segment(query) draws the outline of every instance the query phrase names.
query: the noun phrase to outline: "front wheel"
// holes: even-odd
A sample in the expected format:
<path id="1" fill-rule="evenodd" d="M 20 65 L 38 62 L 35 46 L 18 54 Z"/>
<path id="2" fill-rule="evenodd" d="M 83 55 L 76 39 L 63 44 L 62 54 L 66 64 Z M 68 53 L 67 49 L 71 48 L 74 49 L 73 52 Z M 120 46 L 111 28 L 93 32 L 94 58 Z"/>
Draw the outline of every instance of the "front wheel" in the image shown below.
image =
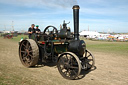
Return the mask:
<path id="1" fill-rule="evenodd" d="M 79 75 L 81 71 L 81 64 L 79 59 L 78 56 L 71 52 L 66 52 L 62 54 L 59 56 L 57 67 L 58 67 L 58 70 L 63 77 L 67 79 L 76 79 Z"/>

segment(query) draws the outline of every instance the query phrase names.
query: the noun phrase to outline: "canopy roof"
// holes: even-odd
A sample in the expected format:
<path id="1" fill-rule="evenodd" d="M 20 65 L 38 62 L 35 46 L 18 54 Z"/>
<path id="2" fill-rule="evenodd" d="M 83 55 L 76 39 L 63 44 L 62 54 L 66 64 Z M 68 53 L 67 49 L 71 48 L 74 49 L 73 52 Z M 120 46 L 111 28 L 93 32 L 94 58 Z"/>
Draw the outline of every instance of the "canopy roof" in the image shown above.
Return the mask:
<path id="1" fill-rule="evenodd" d="M 102 35 L 100 33 L 92 31 L 84 31 L 80 32 L 80 35 Z"/>

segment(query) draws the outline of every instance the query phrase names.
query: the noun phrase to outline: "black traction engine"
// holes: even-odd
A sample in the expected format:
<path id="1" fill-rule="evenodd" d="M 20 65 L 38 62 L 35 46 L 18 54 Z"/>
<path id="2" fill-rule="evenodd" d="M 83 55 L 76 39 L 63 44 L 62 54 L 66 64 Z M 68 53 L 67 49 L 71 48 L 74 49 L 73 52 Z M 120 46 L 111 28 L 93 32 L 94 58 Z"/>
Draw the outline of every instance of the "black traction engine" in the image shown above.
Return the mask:
<path id="1" fill-rule="evenodd" d="M 79 76 L 81 72 L 81 70 L 85 70 L 85 71 L 89 70 L 93 67 L 94 67 L 95 62 L 94 57 L 86 48 L 86 44 L 84 40 L 80 40 L 79 37 L 79 11 L 80 7 L 78 5 L 74 5 L 73 8 L 74 27 L 74 33 L 71 33 L 71 31 L 69 27 L 66 25 L 70 23 L 65 23 L 65 20 L 60 28 L 60 30 L 57 30 L 57 28 L 53 26 L 47 26 L 44 30 L 40 35 L 32 34 L 32 35 L 31 39 L 26 39 L 22 40 L 19 44 L 19 57 L 23 65 L 27 67 L 32 67 L 37 65 L 40 63 L 50 63 L 55 62 L 57 66 L 58 70 L 63 77 L 67 79 L 77 79 Z"/>

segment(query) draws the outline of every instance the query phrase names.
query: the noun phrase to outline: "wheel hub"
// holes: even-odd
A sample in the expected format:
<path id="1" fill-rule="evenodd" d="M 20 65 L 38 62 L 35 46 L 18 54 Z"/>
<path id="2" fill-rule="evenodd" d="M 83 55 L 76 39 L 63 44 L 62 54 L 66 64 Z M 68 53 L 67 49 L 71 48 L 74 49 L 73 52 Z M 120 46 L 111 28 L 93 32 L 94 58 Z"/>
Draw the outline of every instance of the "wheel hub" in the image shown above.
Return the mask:
<path id="1" fill-rule="evenodd" d="M 64 67 L 65 69 L 69 69 L 70 68 L 70 64 L 66 63 L 65 62 Z"/>
<path id="2" fill-rule="evenodd" d="M 25 49 L 27 56 L 29 55 L 29 50 L 27 49 Z"/>

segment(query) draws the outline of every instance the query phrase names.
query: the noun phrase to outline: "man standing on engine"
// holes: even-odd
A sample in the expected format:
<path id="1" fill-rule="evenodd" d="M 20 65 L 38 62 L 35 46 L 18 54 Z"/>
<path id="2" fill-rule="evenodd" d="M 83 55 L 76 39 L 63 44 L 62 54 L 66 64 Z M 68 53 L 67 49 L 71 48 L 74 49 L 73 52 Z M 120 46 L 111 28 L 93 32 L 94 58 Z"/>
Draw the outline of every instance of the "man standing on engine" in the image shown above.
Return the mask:
<path id="1" fill-rule="evenodd" d="M 35 25 L 33 23 L 29 29 L 28 30 L 29 37 L 28 35 L 29 39 L 31 39 L 32 34 L 35 33 L 35 27 L 34 29 Z"/>
<path id="2" fill-rule="evenodd" d="M 39 29 L 39 25 L 36 25 L 35 34 L 36 32 L 36 38 L 38 42 L 40 40 L 40 36 L 41 30 Z"/>
<path id="3" fill-rule="evenodd" d="M 39 28 L 39 25 L 36 25 L 35 33 L 38 34 L 42 33 L 41 32 Z"/>

